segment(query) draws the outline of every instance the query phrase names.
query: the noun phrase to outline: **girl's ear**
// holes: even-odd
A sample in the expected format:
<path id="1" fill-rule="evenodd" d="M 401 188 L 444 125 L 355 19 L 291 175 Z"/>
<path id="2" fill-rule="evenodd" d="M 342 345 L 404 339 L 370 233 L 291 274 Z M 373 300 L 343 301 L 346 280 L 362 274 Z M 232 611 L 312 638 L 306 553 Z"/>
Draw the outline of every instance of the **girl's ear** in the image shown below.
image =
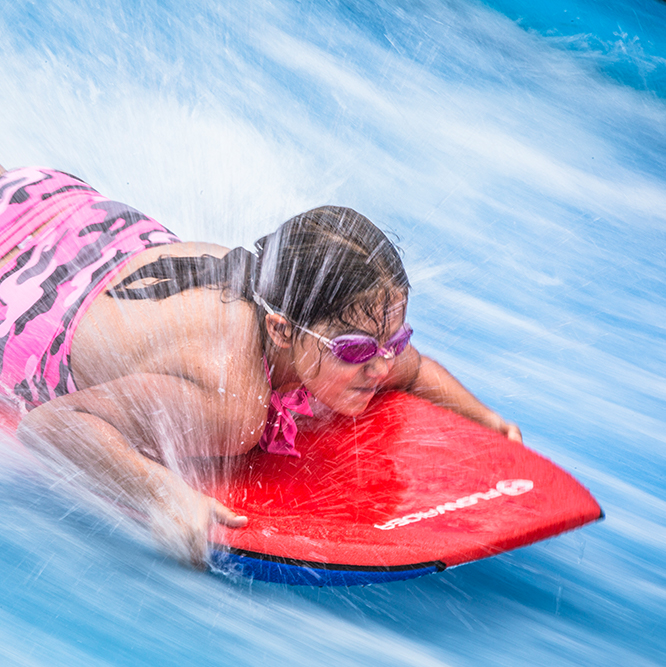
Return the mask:
<path id="1" fill-rule="evenodd" d="M 282 315 L 276 314 L 266 314 L 265 318 L 266 330 L 273 343 L 278 347 L 283 348 L 289 348 L 293 345 L 291 338 L 293 330 L 292 326 Z"/>

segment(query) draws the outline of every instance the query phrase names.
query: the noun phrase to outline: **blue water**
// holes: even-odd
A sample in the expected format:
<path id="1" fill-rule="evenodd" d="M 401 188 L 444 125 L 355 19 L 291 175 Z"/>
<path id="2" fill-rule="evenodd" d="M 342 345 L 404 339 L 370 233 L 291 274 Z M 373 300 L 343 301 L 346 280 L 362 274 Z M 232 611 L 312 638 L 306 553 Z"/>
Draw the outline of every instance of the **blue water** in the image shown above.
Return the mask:
<path id="1" fill-rule="evenodd" d="M 325 202 L 351 205 L 399 236 L 414 289 L 409 312 L 419 348 L 440 360 L 488 404 L 522 425 L 526 442 L 573 472 L 596 495 L 608 515 L 606 521 L 528 548 L 415 581 L 345 590 L 297 589 L 217 577 L 188 570 L 161 555 L 134 527 L 61 481 L 37 473 L 9 441 L 1 444 L 0 497 L 0 665 L 481 665 L 663 665 L 666 661 L 666 410 L 666 3 L 656 0 L 526 2 L 522 0 L 258 1 L 219 4 L 211 0 L 12 1 L 0 15 L 0 163 L 7 167 L 41 163 L 78 174 L 104 193 L 150 213 L 185 238 L 246 245 L 290 215 Z"/>

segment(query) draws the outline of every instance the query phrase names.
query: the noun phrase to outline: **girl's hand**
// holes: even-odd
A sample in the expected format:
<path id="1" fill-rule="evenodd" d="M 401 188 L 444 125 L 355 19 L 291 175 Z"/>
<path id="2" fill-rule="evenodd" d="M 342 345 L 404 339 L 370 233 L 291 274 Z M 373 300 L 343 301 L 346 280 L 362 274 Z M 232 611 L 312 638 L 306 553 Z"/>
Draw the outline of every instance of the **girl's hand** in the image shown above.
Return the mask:
<path id="1" fill-rule="evenodd" d="M 505 436 L 510 440 L 522 443 L 523 441 L 520 429 L 516 424 L 507 422 L 500 416 L 493 412 L 486 423 L 487 426 Z"/>
<path id="2" fill-rule="evenodd" d="M 498 429 L 500 433 L 504 434 L 509 440 L 515 441 L 521 443 L 523 442 L 522 435 L 520 428 L 515 424 L 511 423 L 503 422 L 503 426 L 499 429 Z"/>
<path id="3" fill-rule="evenodd" d="M 163 497 L 153 504 L 149 511 L 150 528 L 154 539 L 170 555 L 182 562 L 190 564 L 199 569 L 206 569 L 208 554 L 208 537 L 210 529 L 216 522 L 230 527 L 239 528 L 245 526 L 248 521 L 246 517 L 238 515 L 215 499 L 197 492 L 184 484 L 178 488 L 165 489 Z"/>

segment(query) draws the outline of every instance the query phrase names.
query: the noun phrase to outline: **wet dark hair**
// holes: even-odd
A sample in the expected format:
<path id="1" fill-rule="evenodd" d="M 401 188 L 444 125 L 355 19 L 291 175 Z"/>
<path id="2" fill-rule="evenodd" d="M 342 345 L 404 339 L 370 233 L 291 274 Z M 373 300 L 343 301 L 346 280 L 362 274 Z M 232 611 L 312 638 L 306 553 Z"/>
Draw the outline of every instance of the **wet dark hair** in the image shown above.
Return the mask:
<path id="1" fill-rule="evenodd" d="M 308 328 L 320 322 L 338 323 L 351 326 L 355 316 L 362 313 L 374 320 L 381 335 L 387 327 L 390 306 L 395 302 L 396 293 L 406 298 L 409 288 L 409 282 L 397 248 L 369 219 L 350 208 L 327 206 L 317 208 L 292 218 L 283 224 L 273 233 L 263 237 L 255 243 L 256 256 L 241 248 L 235 248 L 222 258 L 205 255 L 198 257 L 178 257 L 164 256 L 134 272 L 107 292 L 111 296 L 127 299 L 163 299 L 190 288 L 205 287 L 223 290 L 224 296 L 252 301 L 255 292 L 275 310 L 294 323 Z M 143 279 L 155 279 L 154 283 L 138 287 L 131 284 Z"/>
<path id="2" fill-rule="evenodd" d="M 275 232 L 259 240 L 255 243 L 258 253 L 256 291 L 269 304 L 293 322 L 306 327 L 325 321 L 350 325 L 353 316 L 361 312 L 374 319 L 381 332 L 386 328 L 389 308 L 397 292 L 406 297 L 409 286 L 409 282 L 397 249 L 387 236 L 366 217 L 349 208 L 337 207 L 321 207 L 296 216 L 285 223 Z M 382 306 L 383 317 L 381 322 L 376 322 L 378 305 Z"/>

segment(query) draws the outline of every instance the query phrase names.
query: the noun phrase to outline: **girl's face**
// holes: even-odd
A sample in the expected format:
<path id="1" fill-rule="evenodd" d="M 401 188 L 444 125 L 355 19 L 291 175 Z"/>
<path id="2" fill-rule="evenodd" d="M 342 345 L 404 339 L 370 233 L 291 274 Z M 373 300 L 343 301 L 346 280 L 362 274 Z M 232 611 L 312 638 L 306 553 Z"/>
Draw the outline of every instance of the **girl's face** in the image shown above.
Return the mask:
<path id="1" fill-rule="evenodd" d="M 339 359 L 313 335 L 299 331 L 293 344 L 293 367 L 301 381 L 317 400 L 336 412 L 349 416 L 356 416 L 364 411 L 395 363 L 395 359 L 387 359 L 377 356 L 362 364 L 347 363 Z M 312 331 L 330 339 L 340 335 L 353 333 L 369 335 L 377 339 L 381 347 L 403 325 L 406 311 L 406 299 L 400 295 L 390 304 L 386 330 L 381 337 L 378 325 L 373 319 L 363 314 L 358 315 L 353 327 L 349 328 L 338 325 L 317 325 L 312 327 Z M 380 323 L 383 319 L 383 307 L 378 307 L 376 320 Z"/>

